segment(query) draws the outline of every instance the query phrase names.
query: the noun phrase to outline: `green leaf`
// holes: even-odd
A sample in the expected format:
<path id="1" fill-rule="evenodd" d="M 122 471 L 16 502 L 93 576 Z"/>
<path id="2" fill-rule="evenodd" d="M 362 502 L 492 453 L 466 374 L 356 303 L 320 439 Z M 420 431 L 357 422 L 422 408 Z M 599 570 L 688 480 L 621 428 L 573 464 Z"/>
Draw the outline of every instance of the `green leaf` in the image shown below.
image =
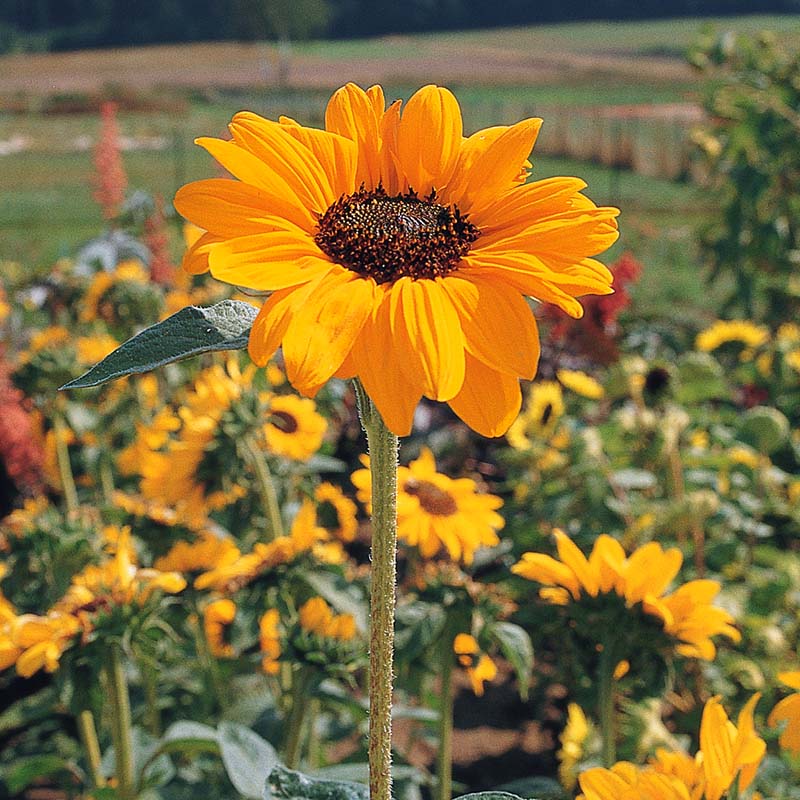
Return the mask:
<path id="1" fill-rule="evenodd" d="M 265 784 L 262 796 L 263 800 L 368 800 L 369 794 L 369 787 L 363 784 L 351 781 L 336 781 L 321 779 L 316 779 L 278 765 L 269 775 L 269 781 Z"/>
<path id="2" fill-rule="evenodd" d="M 206 741 L 217 742 L 217 733 L 215 729 L 207 725 L 193 721 L 184 720 L 173 723 L 167 730 L 163 736 L 161 742 L 163 744 L 179 741 L 191 740 L 194 741 Z"/>
<path id="3" fill-rule="evenodd" d="M 128 375 L 143 373 L 184 358 L 208 352 L 243 349 L 247 347 L 250 330 L 259 310 L 246 302 L 225 300 L 208 308 L 189 306 L 134 336 L 81 376 L 62 386 L 62 390 L 94 387 Z"/>
<path id="4" fill-rule="evenodd" d="M 231 722 L 221 722 L 217 730 L 217 736 L 224 765 L 231 782 L 238 792 L 245 797 L 260 800 L 268 776 L 279 763 L 278 756 L 272 745 L 246 726 Z"/>
<path id="5" fill-rule="evenodd" d="M 52 775 L 58 772 L 70 769 L 64 759 L 55 755 L 39 755 L 17 761 L 8 771 L 5 778 L 8 789 L 12 796 L 20 793 L 39 777 Z"/>
<path id="6" fill-rule="evenodd" d="M 532 643 L 529 635 L 521 626 L 508 622 L 500 621 L 491 626 L 490 633 L 497 642 L 504 656 L 511 664 L 517 676 L 520 694 L 523 700 L 527 699 L 534 659 L 534 652 Z"/>

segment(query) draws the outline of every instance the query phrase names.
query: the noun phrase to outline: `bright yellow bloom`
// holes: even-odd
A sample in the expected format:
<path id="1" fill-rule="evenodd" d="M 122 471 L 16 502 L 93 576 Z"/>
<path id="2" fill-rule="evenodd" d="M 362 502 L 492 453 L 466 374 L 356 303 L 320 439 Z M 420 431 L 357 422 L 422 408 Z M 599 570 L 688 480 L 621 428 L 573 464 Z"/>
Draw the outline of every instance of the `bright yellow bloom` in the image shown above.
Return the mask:
<path id="1" fill-rule="evenodd" d="M 697 335 L 695 345 L 697 349 L 706 352 L 710 352 L 729 342 L 738 342 L 748 347 L 755 348 L 761 346 L 769 340 L 769 332 L 766 327 L 747 321 L 740 320 L 728 321 L 719 320 Z"/>
<path id="2" fill-rule="evenodd" d="M 104 315 L 102 305 L 103 298 L 110 288 L 119 283 L 128 282 L 142 284 L 149 284 L 149 273 L 139 261 L 133 260 L 127 260 L 119 263 L 113 273 L 102 270 L 96 273 L 82 299 L 81 322 L 91 322 Z"/>
<path id="3" fill-rule="evenodd" d="M 71 646 L 76 635 L 80 630 L 80 624 L 76 618 L 58 611 L 51 611 L 45 617 L 27 613 L 16 617 L 11 608 L 6 608 L 0 618 L 0 671 L 16 664 L 17 675 L 28 678 L 43 669 L 47 672 L 53 672 L 58 668 L 60 655 Z"/>
<path id="4" fill-rule="evenodd" d="M 569 703 L 567 711 L 567 722 L 559 740 L 561 747 L 557 754 L 559 765 L 559 778 L 563 787 L 568 790 L 572 790 L 576 784 L 577 780 L 576 768 L 584 755 L 584 745 L 590 733 L 591 727 L 589 722 L 579 705 L 575 703 Z"/>
<path id="5" fill-rule="evenodd" d="M 157 559 L 154 563 L 154 568 L 162 571 L 191 572 L 203 571 L 231 563 L 241 555 L 238 548 L 230 538 L 219 536 L 210 531 L 203 531 L 197 535 L 193 541 L 182 540 L 175 543 L 165 555 Z"/>
<path id="6" fill-rule="evenodd" d="M 281 646 L 279 622 L 279 613 L 277 609 L 269 609 L 261 618 L 259 622 L 260 640 L 260 648 L 263 655 L 262 660 L 262 668 L 266 674 L 278 674 L 280 667 L 278 660 L 281 654 Z"/>
<path id="7" fill-rule="evenodd" d="M 350 542 L 354 540 L 358 528 L 356 504 L 342 493 L 340 489 L 332 484 L 326 482 L 321 484 L 315 489 L 314 498 L 318 504 L 317 511 L 317 520 L 319 525 L 324 528 L 334 537 L 343 542 Z"/>
<path id="8" fill-rule="evenodd" d="M 770 713 L 768 723 L 770 727 L 776 727 L 786 722 L 786 726 L 780 736 L 780 746 L 796 755 L 800 753 L 800 691 L 797 691 L 777 703 Z M 779 673 L 778 677 L 784 684 L 796 690 L 800 690 L 800 671 Z"/>
<path id="9" fill-rule="evenodd" d="M 531 385 L 528 396 L 528 401 L 525 409 L 512 424 L 508 432 L 508 438 L 509 444 L 516 449 L 525 450 L 530 448 L 533 441 L 545 441 L 553 435 L 560 420 L 564 413 L 565 407 L 561 387 L 556 381 L 541 381 Z"/>
<path id="10" fill-rule="evenodd" d="M 19 359 L 21 363 L 27 363 L 37 354 L 47 349 L 63 346 L 68 344 L 71 338 L 69 330 L 62 326 L 49 326 L 49 327 L 36 331 L 32 334 L 28 345 L 28 349 L 21 354 Z"/>
<path id="11" fill-rule="evenodd" d="M 619 762 L 610 769 L 596 768 L 588 770 L 580 775 L 579 780 L 582 793 L 577 800 L 691 800 L 686 786 L 677 779 L 650 769 L 641 769 L 628 762 Z"/>
<path id="12" fill-rule="evenodd" d="M 83 364 L 94 364 L 100 361 L 120 345 L 114 338 L 107 334 L 100 335 L 85 337 L 80 337 L 76 340 L 76 344 L 78 361 Z"/>
<path id="13" fill-rule="evenodd" d="M 780 325 L 776 333 L 776 340 L 782 344 L 788 344 L 800 342 L 800 325 L 793 323 L 784 323 Z"/>
<path id="14" fill-rule="evenodd" d="M 498 672 L 496 666 L 488 655 L 481 652 L 478 643 L 472 635 L 461 633 L 455 637 L 453 648 L 459 664 L 466 669 L 469 678 L 474 692 L 478 696 L 482 696 L 484 692 L 484 682 L 493 680 Z"/>
<path id="15" fill-rule="evenodd" d="M 313 400 L 298 397 L 294 395 L 274 395 L 269 397 L 265 412 L 266 422 L 263 429 L 268 450 L 275 454 L 299 461 L 306 461 L 319 450 L 327 427 L 327 420 L 316 411 L 316 405 Z"/>
<path id="16" fill-rule="evenodd" d="M 299 609 L 299 619 L 301 627 L 308 632 L 319 636 L 348 641 L 354 638 L 356 631 L 354 618 L 349 614 L 335 615 L 330 607 L 322 597 L 312 597 Z"/>
<path id="17" fill-rule="evenodd" d="M 679 572 L 684 557 L 676 547 L 664 551 L 658 543 L 653 542 L 643 545 L 627 558 L 621 545 L 609 535 L 598 536 L 588 560 L 563 531 L 554 530 L 559 560 L 544 554 L 531 552 L 523 554 L 522 560 L 511 568 L 514 573 L 545 585 L 539 596 L 551 603 L 565 605 L 572 601 L 579 601 L 583 594 L 596 598 L 599 594 L 614 593 L 624 599 L 629 608 L 641 602 L 643 611 L 661 619 L 665 632 L 681 642 L 676 649 L 682 655 L 712 660 L 717 652 L 710 636 L 724 635 L 736 642 L 741 638 L 730 613 L 711 604 L 721 588 L 718 582 L 711 580 L 694 580 L 682 585 L 671 594 L 664 594 Z"/>
<path id="18" fill-rule="evenodd" d="M 502 506 L 502 500 L 494 495 L 478 493 L 474 480 L 463 478 L 455 480 L 437 472 L 434 457 L 429 448 L 422 448 L 419 458 L 411 462 L 408 467 L 398 467 L 398 537 L 411 546 L 416 547 L 424 558 L 433 558 L 444 546 L 451 559 L 471 563 L 475 552 L 480 547 L 496 545 L 499 541 L 496 531 L 503 527 L 505 520 L 495 511 Z M 358 499 L 370 509 L 371 499 L 371 482 L 369 469 L 361 469 L 352 474 L 351 479 L 357 490 Z M 365 457 L 362 462 L 369 464 Z"/>
<path id="19" fill-rule="evenodd" d="M 800 349 L 791 351 L 785 355 L 785 363 L 793 369 L 798 372 L 800 372 Z"/>
<path id="20" fill-rule="evenodd" d="M 611 273 L 592 257 L 617 240 L 616 208 L 599 208 L 580 193 L 586 184 L 576 178 L 553 178 L 525 185 L 527 161 L 542 121 L 536 119 L 486 129 L 464 138 L 459 104 L 448 90 L 428 85 L 412 96 L 401 116 L 399 100 L 387 108 L 379 85 L 366 92 L 351 83 L 334 93 L 326 112 L 326 131 L 305 128 L 286 117 L 275 123 L 248 112 L 237 113 L 229 127 L 234 140 L 198 140 L 238 181 L 215 179 L 192 183 L 179 191 L 174 201 L 180 213 L 206 231 L 185 257 L 184 266 L 190 272 L 210 271 L 218 280 L 270 293 L 251 332 L 249 352 L 262 367 L 282 345 L 288 380 L 304 395 L 313 396 L 330 377 L 359 377 L 390 429 L 399 435 L 408 435 L 420 396 L 446 402 L 474 429 L 490 437 L 503 434 L 521 407 L 518 377 L 533 378 L 540 353 L 536 323 L 523 295 L 554 303 L 577 318 L 583 312 L 575 296 L 610 292 Z"/>
<path id="21" fill-rule="evenodd" d="M 702 765 L 706 781 L 705 790 L 705 800 L 719 800 L 738 777 L 739 791 L 743 791 L 752 783 L 759 765 L 766 752 L 766 743 L 754 732 L 753 711 L 760 697 L 757 692 L 748 702 L 739 714 L 736 727 L 731 723 L 718 697 L 711 698 L 705 705 L 700 730 L 700 749 L 702 753 Z"/>
<path id="22" fill-rule="evenodd" d="M 692 800 L 702 800 L 705 782 L 705 778 L 702 766 L 702 758 L 699 754 L 694 757 L 683 751 L 671 751 L 664 748 L 658 748 L 655 756 L 649 760 L 649 765 L 655 772 L 675 778 L 686 788 Z"/>
<path id="23" fill-rule="evenodd" d="M 741 445 L 737 445 L 729 449 L 727 453 L 728 457 L 732 463 L 744 465 L 753 470 L 757 469 L 761 464 L 763 459 L 756 451 L 748 447 Z"/>
<path id="24" fill-rule="evenodd" d="M 560 369 L 556 374 L 558 381 L 566 388 L 587 399 L 601 399 L 604 395 L 604 388 L 598 381 L 589 375 L 581 371 L 574 370 Z"/>
<path id="25" fill-rule="evenodd" d="M 233 646 L 227 641 L 227 633 L 236 616 L 237 607 L 234 602 L 227 598 L 222 598 L 213 601 L 206 606 L 203 611 L 203 623 L 205 635 L 211 654 L 218 658 L 229 658 L 234 656 Z"/>

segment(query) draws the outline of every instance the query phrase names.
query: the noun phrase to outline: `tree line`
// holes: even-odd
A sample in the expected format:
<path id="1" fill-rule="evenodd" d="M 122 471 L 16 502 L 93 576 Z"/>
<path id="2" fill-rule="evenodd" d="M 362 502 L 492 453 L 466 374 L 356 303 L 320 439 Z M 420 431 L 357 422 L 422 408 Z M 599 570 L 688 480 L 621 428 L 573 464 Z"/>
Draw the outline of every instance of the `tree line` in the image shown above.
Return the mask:
<path id="1" fill-rule="evenodd" d="M 283 0 L 162 0 L 156 4 L 148 0 L 0 0 L 0 50 L 57 50 L 156 43 L 223 40 L 304 39 L 315 37 L 347 38 L 429 30 L 463 29 L 590 19 L 614 20 L 755 13 L 800 13 L 800 0 L 596 0 L 592 4 L 565 0 L 506 0 L 500 4 L 494 0 Z"/>

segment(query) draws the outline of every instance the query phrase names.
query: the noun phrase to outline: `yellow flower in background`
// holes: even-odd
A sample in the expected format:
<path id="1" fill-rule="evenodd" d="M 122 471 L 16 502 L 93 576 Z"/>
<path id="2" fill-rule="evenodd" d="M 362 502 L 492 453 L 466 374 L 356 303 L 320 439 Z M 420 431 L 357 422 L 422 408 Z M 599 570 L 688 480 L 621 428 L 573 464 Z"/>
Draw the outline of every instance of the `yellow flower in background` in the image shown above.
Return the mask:
<path id="1" fill-rule="evenodd" d="M 22 364 L 29 362 L 34 356 L 43 351 L 53 348 L 65 346 L 69 343 L 72 337 L 68 329 L 62 326 L 51 326 L 35 331 L 31 335 L 27 349 L 20 354 L 19 361 Z"/>
<path id="2" fill-rule="evenodd" d="M 705 705 L 700 728 L 700 749 L 702 753 L 702 765 L 706 781 L 705 788 L 705 800 L 719 800 L 738 777 L 739 792 L 744 791 L 752 783 L 759 765 L 766 754 L 766 744 L 755 732 L 753 718 L 754 709 L 760 697 L 757 692 L 747 703 L 740 713 L 735 727 L 730 721 L 718 697 L 711 698 Z"/>
<path id="3" fill-rule="evenodd" d="M 330 607 L 322 597 L 312 597 L 299 609 L 299 617 L 300 625 L 305 631 L 320 636 L 346 641 L 353 639 L 356 633 L 355 621 L 351 614 L 335 615 Z"/>
<path id="4" fill-rule="evenodd" d="M 142 263 L 136 260 L 127 260 L 119 263 L 113 272 L 102 270 L 95 274 L 81 301 L 81 313 L 79 318 L 81 322 L 92 322 L 101 317 L 102 303 L 105 294 L 118 283 L 129 282 L 145 285 L 150 282 L 149 272 Z"/>
<path id="5" fill-rule="evenodd" d="M 786 354 L 785 359 L 785 363 L 793 369 L 798 372 L 800 372 L 800 349 L 794 350 Z"/>
<path id="6" fill-rule="evenodd" d="M 332 484 L 324 482 L 315 489 L 314 498 L 317 503 L 317 523 L 327 531 L 333 537 L 343 542 L 352 542 L 355 538 L 358 526 L 357 517 L 357 506 L 351 499 L 344 495 L 340 489 Z"/>
<path id="7" fill-rule="evenodd" d="M 7 319 L 11 312 L 11 308 L 7 301 L 7 295 L 4 287 L 0 284 L 0 323 L 4 322 Z"/>
<path id="8" fill-rule="evenodd" d="M 474 692 L 478 696 L 482 696 L 484 692 L 484 683 L 492 680 L 496 677 L 497 671 L 496 665 L 488 655 L 481 652 L 479 645 L 474 637 L 465 633 L 460 633 L 455 637 L 453 648 L 459 664 L 466 670 Z"/>
<path id="9" fill-rule="evenodd" d="M 796 323 L 791 323 L 787 322 L 780 325 L 775 336 L 776 340 L 781 344 L 787 344 L 800 343 L 800 326 Z"/>
<path id="10" fill-rule="evenodd" d="M 280 621 L 278 609 L 270 609 L 263 614 L 259 622 L 259 633 L 260 649 L 262 653 L 262 668 L 265 673 L 274 675 L 278 673 L 280 669 L 279 659 L 281 654 L 281 643 L 279 621 Z"/>
<path id="11" fill-rule="evenodd" d="M 520 562 L 511 567 L 513 573 L 545 585 L 538 594 L 547 602 L 562 605 L 580 601 L 582 596 L 596 597 L 600 594 L 616 593 L 630 608 L 641 603 L 643 612 L 659 618 L 666 633 L 679 641 L 676 651 L 685 656 L 711 660 L 717 655 L 711 636 L 722 635 L 739 642 L 740 634 L 733 625 L 734 619 L 728 612 L 711 604 L 722 587 L 716 580 L 694 580 L 680 586 L 671 594 L 666 594 L 666 590 L 677 576 L 683 561 L 681 551 L 674 547 L 664 551 L 658 543 L 649 542 L 627 556 L 619 542 L 607 535 L 598 536 L 588 559 L 563 531 L 554 530 L 559 560 L 542 553 L 525 552 Z"/>
<path id="12" fill-rule="evenodd" d="M 223 536 L 219 536 L 210 531 L 202 531 L 191 541 L 182 540 L 175 543 L 165 555 L 158 558 L 154 563 L 154 568 L 162 571 L 191 572 L 203 571 L 228 564 L 240 557 L 241 553 L 232 539 Z"/>
<path id="13" fill-rule="evenodd" d="M 605 392 L 603 386 L 595 379 L 582 371 L 561 369 L 556 374 L 558 381 L 566 388 L 583 397 L 596 400 L 602 398 Z"/>
<path id="14" fill-rule="evenodd" d="M 751 348 L 756 348 L 766 343 L 769 339 L 769 330 L 764 326 L 743 320 L 725 321 L 720 320 L 698 334 L 695 343 L 697 349 L 706 352 L 710 352 L 717 349 L 727 343 L 736 342 Z"/>
<path id="15" fill-rule="evenodd" d="M 86 337 L 80 337 L 76 340 L 77 356 L 79 361 L 83 364 L 94 364 L 100 361 L 120 345 L 114 338 L 107 334 L 101 335 Z"/>
<path id="16" fill-rule="evenodd" d="M 584 757 L 584 745 L 591 732 L 591 724 L 578 704 L 573 702 L 568 704 L 566 725 L 559 739 L 561 746 L 556 755 L 559 762 L 558 772 L 560 781 L 563 787 L 569 791 L 573 789 L 577 782 L 577 766 Z"/>
<path id="17" fill-rule="evenodd" d="M 490 494 L 479 493 L 475 482 L 467 477 L 455 480 L 437 472 L 434 457 L 429 448 L 422 448 L 419 458 L 398 469 L 398 537 L 412 547 L 416 547 L 424 558 L 434 558 L 444 547 L 451 559 L 470 564 L 477 548 L 497 545 L 499 541 L 496 531 L 504 526 L 504 519 L 496 512 L 502 505 L 502 499 Z M 361 469 L 352 474 L 351 479 L 357 490 L 358 499 L 370 509 L 371 497 L 371 482 L 369 469 Z M 368 466 L 368 458 L 361 461 Z"/>
<path id="18" fill-rule="evenodd" d="M 778 727 L 785 722 L 786 726 L 780 736 L 780 746 L 796 755 L 800 753 L 800 671 L 778 673 L 778 679 L 786 685 L 798 691 L 779 701 L 769 714 L 768 723 L 770 727 Z"/>
<path id="19" fill-rule="evenodd" d="M 547 440 L 553 435 L 565 409 L 561 386 L 555 381 L 540 381 L 530 386 L 526 408 L 511 425 L 507 436 L 509 444 L 516 449 L 524 450 L 530 448 L 534 442 Z"/>
<path id="20" fill-rule="evenodd" d="M 316 411 L 316 405 L 313 400 L 292 395 L 272 395 L 266 401 L 265 415 L 266 419 L 263 429 L 268 450 L 277 455 L 300 461 L 306 461 L 320 449 L 327 426 L 327 420 Z"/>
<path id="21" fill-rule="evenodd" d="M 582 792 L 577 800 L 692 800 L 685 785 L 679 779 L 647 769 L 640 768 L 628 762 L 619 762 L 610 769 L 594 768 L 580 774 L 579 781 Z"/>
<path id="22" fill-rule="evenodd" d="M 203 625 L 206 641 L 212 655 L 218 658 L 230 658 L 235 655 L 234 650 L 228 639 L 228 633 L 236 615 L 237 608 L 235 603 L 226 597 L 211 602 L 203 609 Z"/>
<path id="23" fill-rule="evenodd" d="M 43 616 L 31 614 L 16 615 L 7 600 L 0 612 L 0 671 L 15 665 L 17 674 L 27 679 L 41 670 L 51 673 L 58 669 L 60 657 L 73 643 L 75 637 L 81 629 L 79 621 L 71 615 L 52 610 Z"/>
<path id="24" fill-rule="evenodd" d="M 527 161 L 542 122 L 537 119 L 487 129 L 464 138 L 459 104 L 447 89 L 427 85 L 412 96 L 401 115 L 399 100 L 386 108 L 382 89 L 376 85 L 366 92 L 351 83 L 334 93 L 326 112 L 326 131 L 305 128 L 286 117 L 275 123 L 248 112 L 237 113 L 229 127 L 234 140 L 197 139 L 238 181 L 215 179 L 192 183 L 180 189 L 174 201 L 181 215 L 207 231 L 188 253 L 183 265 L 190 272 L 210 271 L 219 280 L 270 294 L 251 330 L 249 352 L 262 367 L 282 345 L 288 380 L 304 395 L 313 396 L 330 377 L 359 377 L 390 429 L 399 435 L 409 434 L 416 405 L 423 395 L 446 403 L 475 430 L 489 436 L 502 435 L 517 414 L 521 399 L 518 379 L 534 377 L 540 352 L 536 324 L 524 295 L 555 304 L 577 318 L 583 313 L 577 295 L 610 293 L 611 273 L 592 256 L 608 248 L 617 238 L 616 209 L 598 207 L 580 193 L 586 184 L 575 178 L 552 178 L 525 185 Z"/>

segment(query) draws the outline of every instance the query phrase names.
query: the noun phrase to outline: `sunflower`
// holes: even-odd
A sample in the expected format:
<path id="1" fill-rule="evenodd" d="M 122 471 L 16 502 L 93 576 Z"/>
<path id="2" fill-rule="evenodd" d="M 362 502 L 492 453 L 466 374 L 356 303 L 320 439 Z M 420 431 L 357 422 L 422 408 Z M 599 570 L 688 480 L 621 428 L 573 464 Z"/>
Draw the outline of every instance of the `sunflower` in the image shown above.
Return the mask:
<path id="1" fill-rule="evenodd" d="M 495 545 L 499 542 L 496 531 L 503 527 L 505 521 L 497 512 L 503 501 L 494 495 L 478 493 L 474 480 L 464 478 L 456 480 L 437 472 L 434 458 L 429 448 L 423 448 L 418 458 L 405 467 L 398 467 L 397 529 L 399 538 L 419 550 L 424 558 L 434 557 L 444 546 L 451 559 L 471 563 L 475 552 L 479 547 Z M 356 486 L 358 499 L 369 508 L 371 501 L 371 482 L 369 469 L 361 469 L 352 474 L 352 482 Z"/>
<path id="2" fill-rule="evenodd" d="M 577 370 L 559 369 L 556 374 L 557 379 L 564 387 L 581 396 L 586 398 L 595 400 L 600 399 L 604 396 L 604 388 L 597 380 L 584 372 Z"/>
<path id="3" fill-rule="evenodd" d="M 349 614 L 335 615 L 330 607 L 322 597 L 311 597 L 299 610 L 299 622 L 302 629 L 307 632 L 319 636 L 345 641 L 351 641 L 356 634 L 355 618 Z"/>
<path id="4" fill-rule="evenodd" d="M 317 523 L 324 528 L 335 538 L 343 542 L 350 542 L 354 540 L 358 528 L 356 504 L 349 498 L 345 496 L 339 488 L 328 482 L 324 482 L 315 489 L 314 498 L 317 503 Z"/>
<path id="5" fill-rule="evenodd" d="M 708 352 L 715 350 L 727 343 L 734 342 L 740 343 L 750 348 L 758 347 L 766 343 L 769 338 L 769 330 L 764 326 L 745 320 L 733 320 L 729 321 L 719 320 L 697 335 L 695 345 L 698 350 Z"/>
<path id="6" fill-rule="evenodd" d="M 220 536 L 209 530 L 205 530 L 198 533 L 193 541 L 180 540 L 175 543 L 165 555 L 158 558 L 154 563 L 154 567 L 160 571 L 193 572 L 205 571 L 219 566 L 231 563 L 240 557 L 241 553 L 231 538 Z"/>
<path id="7" fill-rule="evenodd" d="M 299 461 L 306 461 L 319 450 L 327 427 L 327 420 L 316 411 L 316 406 L 313 400 L 290 395 L 272 395 L 266 402 L 266 422 L 263 429 L 267 447 L 272 453 Z"/>
<path id="8" fill-rule="evenodd" d="M 779 701 L 769 714 L 768 721 L 769 727 L 775 727 L 786 721 L 786 726 L 780 736 L 780 743 L 781 747 L 795 754 L 800 754 L 800 671 L 779 673 L 778 677 L 784 684 L 798 691 Z"/>
<path id="9" fill-rule="evenodd" d="M 533 441 L 546 441 L 553 435 L 560 420 L 564 413 L 565 408 L 561 386 L 556 381 L 541 381 L 530 386 L 526 408 L 511 425 L 508 434 L 509 444 L 516 449 L 525 450 L 530 448 Z"/>
<path id="10" fill-rule="evenodd" d="M 212 655 L 218 658 L 229 658 L 234 656 L 234 650 L 228 639 L 230 628 L 235 618 L 237 609 L 235 603 L 227 598 L 220 598 L 209 603 L 203 610 L 203 625 L 206 641 Z"/>
<path id="11" fill-rule="evenodd" d="M 262 655 L 262 668 L 265 673 L 273 675 L 278 673 L 280 669 L 279 659 L 282 652 L 280 626 L 279 628 L 280 617 L 277 609 L 268 609 L 259 620 L 259 634 L 260 648 Z"/>
<path id="12" fill-rule="evenodd" d="M 539 597 L 558 606 L 581 601 L 582 597 L 615 594 L 630 608 L 639 605 L 644 613 L 659 620 L 666 634 L 678 641 L 677 652 L 684 656 L 712 660 L 717 654 L 711 636 L 722 635 L 739 642 L 740 633 L 733 625 L 733 618 L 728 612 L 711 604 L 721 588 L 717 580 L 694 580 L 680 586 L 669 595 L 665 592 L 679 572 L 684 557 L 676 547 L 664 551 L 658 543 L 651 542 L 642 546 L 628 557 L 619 542 L 607 535 L 599 536 L 588 559 L 563 531 L 554 530 L 559 560 L 545 554 L 529 552 L 522 555 L 522 560 L 511 567 L 514 573 L 543 584 Z"/>
<path id="13" fill-rule="evenodd" d="M 598 207 L 580 193 L 587 184 L 576 178 L 554 178 L 525 184 L 529 156 L 541 125 L 539 118 L 485 129 L 464 138 L 459 104 L 447 89 L 430 85 L 413 94 L 401 115 L 399 100 L 386 108 L 382 88 L 375 86 L 366 91 L 350 83 L 333 94 L 326 111 L 326 131 L 307 128 L 286 117 L 274 122 L 245 111 L 236 115 L 229 126 L 233 141 L 205 138 L 196 141 L 239 181 L 212 179 L 192 183 L 179 190 L 174 203 L 183 216 L 206 231 L 188 251 L 183 267 L 194 274 L 209 270 L 217 280 L 271 294 L 252 328 L 248 350 L 255 363 L 264 366 L 281 345 L 289 381 L 304 395 L 313 396 L 330 377 L 359 378 L 392 432 L 409 434 L 416 405 L 422 396 L 448 403 L 468 425 L 486 436 L 502 435 L 516 415 L 522 402 L 518 380 L 535 376 L 539 354 L 537 326 L 524 295 L 556 304 L 576 318 L 583 313 L 577 295 L 610 293 L 611 272 L 594 258 L 617 239 L 616 208 Z"/>
<path id="14" fill-rule="evenodd" d="M 700 729 L 700 751 L 693 757 L 683 751 L 673 752 L 660 749 L 647 765 L 640 767 L 628 762 L 619 762 L 609 769 L 601 768 L 590 769 L 581 774 L 579 780 L 582 793 L 577 800 L 685 800 L 719 800 L 738 778 L 738 788 L 741 793 L 751 784 L 766 750 L 765 742 L 754 732 L 753 712 L 760 695 L 756 694 L 747 703 L 738 716 L 736 726 L 731 722 L 717 697 L 710 698 L 704 707 Z"/>

